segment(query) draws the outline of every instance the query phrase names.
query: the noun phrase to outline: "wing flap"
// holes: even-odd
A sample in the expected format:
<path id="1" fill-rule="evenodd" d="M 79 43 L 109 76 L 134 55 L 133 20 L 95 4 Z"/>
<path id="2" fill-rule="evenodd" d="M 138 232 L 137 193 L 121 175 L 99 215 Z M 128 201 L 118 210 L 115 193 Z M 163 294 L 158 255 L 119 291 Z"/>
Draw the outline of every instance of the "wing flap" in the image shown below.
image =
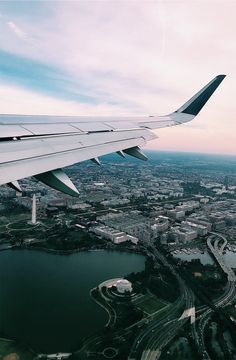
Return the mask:
<path id="1" fill-rule="evenodd" d="M 80 129 L 70 124 L 65 124 L 67 123 L 63 124 L 28 124 L 24 125 L 24 129 L 25 129 L 30 132 L 34 135 L 41 135 L 54 134 L 73 133 L 79 133 L 84 132 Z"/>
<path id="2" fill-rule="evenodd" d="M 153 134 L 147 130 L 141 130 L 119 133 L 95 134 L 63 136 L 43 139 L 37 138 L 0 143 L 0 185 L 27 177 L 43 173 L 55 169 L 60 168 L 111 153 L 137 146 L 143 146 L 149 140 L 156 138 Z M 14 144 L 14 149 L 11 148 Z"/>
<path id="3" fill-rule="evenodd" d="M 7 125 L 3 124 L 5 125 L 0 125 L 0 139 L 5 138 L 9 138 L 25 136 L 31 136 L 33 135 L 30 131 L 19 125 Z"/>

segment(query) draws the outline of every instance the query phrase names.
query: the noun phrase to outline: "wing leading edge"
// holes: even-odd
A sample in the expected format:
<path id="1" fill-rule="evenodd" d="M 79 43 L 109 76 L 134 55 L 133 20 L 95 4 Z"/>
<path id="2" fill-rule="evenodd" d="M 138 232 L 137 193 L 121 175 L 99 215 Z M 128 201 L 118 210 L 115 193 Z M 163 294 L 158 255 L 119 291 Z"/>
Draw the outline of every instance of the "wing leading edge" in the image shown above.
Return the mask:
<path id="1" fill-rule="evenodd" d="M 46 116 L 0 115 L 0 185 L 7 184 L 19 191 L 20 187 L 17 180 L 30 176 L 34 176 L 39 180 L 58 190 L 76 197 L 80 193 L 61 168 L 86 160 L 92 160 L 99 164 L 98 157 L 109 153 L 116 152 L 123 157 L 125 153 L 143 160 L 147 160 L 146 156 L 141 152 L 140 147 L 148 141 L 157 137 L 151 130 L 182 124 L 192 120 L 200 111 L 223 80 L 226 75 L 218 75 L 176 111 L 166 116 L 136 117 L 82 117 Z"/>

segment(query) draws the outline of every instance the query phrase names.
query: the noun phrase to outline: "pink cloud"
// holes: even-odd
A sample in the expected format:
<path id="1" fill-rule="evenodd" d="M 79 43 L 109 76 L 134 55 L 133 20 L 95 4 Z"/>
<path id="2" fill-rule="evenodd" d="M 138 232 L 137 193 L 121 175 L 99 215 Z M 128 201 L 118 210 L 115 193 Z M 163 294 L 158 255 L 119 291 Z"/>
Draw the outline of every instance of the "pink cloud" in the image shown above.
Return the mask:
<path id="1" fill-rule="evenodd" d="M 236 56 L 235 33 L 235 22 L 236 2 L 230 2 L 204 1 L 126 2 L 120 1 L 100 2 L 49 2 L 51 9 L 50 16 L 46 18 L 22 20 L 24 30 L 34 41 L 34 45 L 12 38 L 12 29 L 6 29 L 0 21 L 0 33 L 1 49 L 19 54 L 63 68 L 71 73 L 72 78 L 82 77 L 83 81 L 89 85 L 91 93 L 101 93 L 101 103 L 106 105 L 96 109 L 100 116 L 104 110 L 115 115 L 124 114 L 127 110 L 127 105 L 122 108 L 123 104 L 131 103 L 129 113 L 150 114 L 166 114 L 176 109 L 206 83 L 217 74 L 225 72 L 228 76 L 201 113 L 191 125 L 158 131 L 160 138 L 151 144 L 151 148 L 191 151 L 236 153 L 235 138 L 236 128 L 235 113 L 236 74 L 235 61 Z M 115 107 L 107 103 L 114 101 L 122 105 Z M 86 109 L 93 114 L 93 104 Z M 45 109 L 48 109 L 48 101 L 45 100 Z M 13 24 L 17 23 L 14 18 L 10 20 Z M 40 98 L 40 108 L 44 106 Z"/>

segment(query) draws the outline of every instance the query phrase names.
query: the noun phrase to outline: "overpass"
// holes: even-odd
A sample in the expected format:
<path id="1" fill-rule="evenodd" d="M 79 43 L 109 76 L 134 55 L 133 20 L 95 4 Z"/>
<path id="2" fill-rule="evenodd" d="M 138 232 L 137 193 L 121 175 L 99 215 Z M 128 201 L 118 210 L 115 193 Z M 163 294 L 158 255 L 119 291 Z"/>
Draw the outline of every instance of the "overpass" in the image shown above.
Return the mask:
<path id="1" fill-rule="evenodd" d="M 225 262 L 223 255 L 223 251 L 227 244 L 227 240 L 226 237 L 220 234 L 216 233 L 211 233 L 212 235 L 208 237 L 207 242 L 207 244 L 210 250 L 214 256 L 221 268 L 228 277 L 228 281 L 234 282 L 236 281 L 236 277 L 234 272 Z M 216 237 L 220 237 L 214 242 L 214 246 L 211 241 Z M 222 239 L 223 243 L 219 248 L 219 244 Z"/>

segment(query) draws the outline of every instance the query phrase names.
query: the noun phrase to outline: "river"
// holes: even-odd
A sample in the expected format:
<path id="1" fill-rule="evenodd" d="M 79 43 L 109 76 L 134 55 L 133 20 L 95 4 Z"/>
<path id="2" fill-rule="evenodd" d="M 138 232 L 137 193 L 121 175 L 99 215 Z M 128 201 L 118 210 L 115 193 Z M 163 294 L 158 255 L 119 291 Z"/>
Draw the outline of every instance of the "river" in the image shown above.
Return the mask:
<path id="1" fill-rule="evenodd" d="M 141 255 L 115 251 L 101 251 L 81 252 L 70 255 L 54 255 L 49 253 L 29 250 L 11 250 L 0 253 L 0 333 L 10 338 L 14 338 L 32 347 L 35 351 L 48 353 L 74 351 L 78 346 L 82 338 L 88 336 L 102 328 L 107 320 L 107 313 L 90 298 L 89 291 L 103 281 L 115 277 L 121 277 L 133 272 L 143 271 L 145 264 L 145 257 Z"/>

